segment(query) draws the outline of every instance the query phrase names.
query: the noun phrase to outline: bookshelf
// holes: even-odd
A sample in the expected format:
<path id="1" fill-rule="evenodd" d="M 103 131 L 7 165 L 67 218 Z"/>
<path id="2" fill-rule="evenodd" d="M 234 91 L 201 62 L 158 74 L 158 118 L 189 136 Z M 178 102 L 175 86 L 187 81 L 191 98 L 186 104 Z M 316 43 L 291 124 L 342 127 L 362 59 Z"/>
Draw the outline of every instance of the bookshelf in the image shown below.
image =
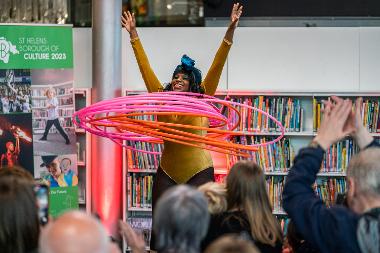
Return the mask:
<path id="1" fill-rule="evenodd" d="M 273 214 L 277 216 L 283 228 L 286 229 L 287 219 L 286 214 L 282 208 L 282 191 L 289 169 L 292 165 L 295 156 L 302 147 L 306 147 L 311 140 L 316 136 L 322 114 L 321 112 L 322 106 L 321 101 L 332 95 L 354 99 L 359 96 L 363 97 L 363 106 L 364 124 L 368 126 L 375 138 L 380 139 L 380 121 L 379 117 L 380 93 L 353 93 L 330 92 L 326 93 L 302 92 L 273 92 L 263 93 L 222 91 L 217 93 L 216 97 L 242 103 L 251 104 L 271 114 L 281 121 L 286 128 L 285 136 L 280 142 L 260 148 L 257 152 L 252 153 L 251 159 L 257 163 L 263 168 L 267 183 L 268 194 L 273 207 Z M 328 206 L 335 201 L 337 193 L 344 193 L 346 188 L 345 180 L 347 165 L 352 156 L 359 150 L 349 137 L 334 145 L 327 151 L 320 171 L 317 176 L 315 191 Z M 132 175 L 154 175 L 159 159 L 143 153 L 134 154 L 124 149 L 124 198 L 124 220 L 127 220 L 137 213 L 138 217 L 142 216 L 147 217 L 152 214 L 150 208 L 130 206 L 132 201 L 130 196 L 131 190 L 135 186 L 130 179 Z M 255 112 L 244 109 L 240 111 L 243 119 L 238 130 L 243 131 L 257 131 L 254 137 L 233 137 L 231 141 L 244 144 L 249 144 L 272 140 L 280 134 L 273 124 Z M 216 181 L 223 181 L 231 166 L 243 158 L 227 155 L 213 154 Z M 159 150 L 163 147 L 152 147 L 148 145 L 139 144 L 137 148 L 147 150 Z M 140 92 L 130 92 L 135 95 Z"/>
<path id="2" fill-rule="evenodd" d="M 83 129 L 75 128 L 77 153 L 78 161 L 78 193 L 80 208 L 86 210 L 87 213 L 91 213 L 91 134 L 87 132 Z M 74 91 L 74 105 L 76 111 L 81 109 L 91 104 L 91 88 L 75 88 Z"/>
<path id="3" fill-rule="evenodd" d="M 65 82 L 63 83 L 53 84 L 48 86 L 46 85 L 32 85 L 32 99 L 33 125 L 33 130 L 34 134 L 42 134 L 45 128 L 47 120 L 46 99 L 45 92 L 47 88 L 54 88 L 56 96 L 58 100 L 59 106 L 58 108 L 59 118 L 61 125 L 65 130 L 69 132 L 74 130 L 73 124 L 71 120 L 71 116 L 74 112 L 75 108 L 73 98 L 73 82 Z M 55 133 L 58 131 L 54 128 L 50 128 L 50 133 Z"/>
<path id="4" fill-rule="evenodd" d="M 273 208 L 273 213 L 283 219 L 284 213 L 281 205 L 282 201 L 281 194 L 286 177 L 294 159 L 300 148 L 305 147 L 317 133 L 321 121 L 323 105 L 322 101 L 327 99 L 332 94 L 354 100 L 359 96 L 363 97 L 363 122 L 375 138 L 379 140 L 380 127 L 379 112 L 380 94 L 372 93 L 294 93 L 272 93 L 256 94 L 242 93 L 244 94 L 226 92 L 218 95 L 222 98 L 228 96 L 232 100 L 253 105 L 268 112 L 280 120 L 286 128 L 285 136 L 280 142 L 266 147 L 260 147 L 258 152 L 252 154 L 251 159 L 261 166 L 267 179 L 267 188 Z M 315 192 L 328 205 L 334 203 L 337 193 L 344 193 L 346 189 L 345 180 L 347 166 L 352 156 L 358 152 L 358 148 L 351 138 L 347 138 L 329 148 L 326 153 L 320 171 L 317 175 Z M 258 143 L 270 140 L 279 135 L 269 123 L 255 115 L 253 122 L 261 122 L 261 125 L 249 124 L 243 121 L 239 130 L 254 130 L 259 132 L 254 137 L 244 138 L 234 138 L 233 141 L 244 144 Z M 231 166 L 241 158 L 227 155 L 226 174 Z M 247 114 L 252 113 L 241 110 L 242 118 L 247 118 Z M 293 109 L 300 104 L 300 110 Z M 298 116 L 290 115 L 294 113 L 300 112 Z M 289 106 L 292 102 L 294 105 Z M 282 115 L 277 112 L 281 111 Z"/>

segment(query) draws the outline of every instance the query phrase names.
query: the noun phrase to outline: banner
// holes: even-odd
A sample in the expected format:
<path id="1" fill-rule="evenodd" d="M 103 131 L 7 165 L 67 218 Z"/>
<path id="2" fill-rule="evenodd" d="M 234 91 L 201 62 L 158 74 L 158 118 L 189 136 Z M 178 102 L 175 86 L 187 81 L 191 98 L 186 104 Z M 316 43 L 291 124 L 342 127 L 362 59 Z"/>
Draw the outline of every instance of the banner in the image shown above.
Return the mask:
<path id="1" fill-rule="evenodd" d="M 64 68 L 73 68 L 72 26 L 32 26 L 10 25 L 0 26 L 0 69 L 41 69 Z"/>
<path id="2" fill-rule="evenodd" d="M 75 112 L 73 80 L 73 52 L 72 27 L 59 25 L 5 25 L 0 25 L 0 144 L 1 164 L 0 169 L 4 167 L 20 166 L 31 172 L 35 178 L 39 178 L 50 187 L 49 206 L 49 213 L 55 216 L 68 209 L 78 208 L 78 181 L 76 139 L 75 130 L 70 117 Z"/>

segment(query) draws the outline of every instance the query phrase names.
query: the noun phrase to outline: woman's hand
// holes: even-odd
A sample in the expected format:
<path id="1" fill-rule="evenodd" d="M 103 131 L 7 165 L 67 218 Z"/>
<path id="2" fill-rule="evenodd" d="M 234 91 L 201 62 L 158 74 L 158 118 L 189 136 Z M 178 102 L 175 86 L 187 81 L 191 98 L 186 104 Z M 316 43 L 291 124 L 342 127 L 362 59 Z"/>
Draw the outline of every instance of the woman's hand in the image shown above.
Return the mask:
<path id="1" fill-rule="evenodd" d="M 237 3 L 235 4 L 234 4 L 231 12 L 230 21 L 231 19 L 230 27 L 235 28 L 237 27 L 238 23 L 239 20 L 243 10 L 243 6 L 238 3 Z"/>
<path id="2" fill-rule="evenodd" d="M 123 12 L 123 14 L 121 18 L 121 22 L 122 26 L 123 27 L 129 32 L 131 40 L 137 37 L 138 37 L 136 27 L 136 21 L 134 13 L 131 14 L 130 11 L 126 11 L 128 12 Z"/>
<path id="3" fill-rule="evenodd" d="M 242 14 L 243 6 L 238 3 L 234 4 L 232 10 L 231 15 L 230 17 L 231 21 L 226 32 L 224 39 L 228 41 L 230 43 L 232 43 L 233 38 L 235 29 L 237 27 L 239 19 Z"/>

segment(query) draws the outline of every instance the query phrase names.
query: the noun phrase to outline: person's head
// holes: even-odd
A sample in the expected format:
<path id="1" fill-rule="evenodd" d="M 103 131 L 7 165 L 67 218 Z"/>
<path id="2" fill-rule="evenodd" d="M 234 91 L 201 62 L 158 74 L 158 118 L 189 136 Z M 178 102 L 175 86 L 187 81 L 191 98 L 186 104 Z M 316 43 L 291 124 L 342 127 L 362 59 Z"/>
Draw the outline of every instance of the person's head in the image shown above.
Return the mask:
<path id="1" fill-rule="evenodd" d="M 57 156 L 41 156 L 43 163 L 39 166 L 42 167 L 46 167 L 49 173 L 55 177 L 58 177 L 62 173 L 59 160 Z"/>
<path id="2" fill-rule="evenodd" d="M 349 208 L 358 213 L 362 213 L 369 209 L 380 205 L 380 148 L 369 148 L 362 151 L 353 157 L 349 163 L 347 171 L 347 179 L 348 183 L 347 196 L 347 201 Z"/>
<path id="3" fill-rule="evenodd" d="M 251 229 L 252 237 L 263 243 L 274 245 L 278 241 L 282 241 L 282 235 L 280 225 L 272 213 L 272 209 L 266 189 L 265 177 L 261 168 L 256 163 L 247 161 L 245 162 L 239 162 L 234 165 L 227 176 L 227 201 L 229 210 L 234 209 L 243 210 L 247 216 Z"/>
<path id="4" fill-rule="evenodd" d="M 299 248 L 303 239 L 300 233 L 298 232 L 297 231 L 293 221 L 290 221 L 287 228 L 287 232 L 286 236 L 290 247 L 291 247 L 294 252 Z"/>
<path id="5" fill-rule="evenodd" d="M 246 239 L 236 234 L 228 234 L 230 235 L 225 235 L 219 238 L 212 243 L 206 248 L 205 253 L 260 253 L 260 252 L 252 242 L 252 241 Z"/>
<path id="6" fill-rule="evenodd" d="M 209 214 L 207 208 L 207 201 L 201 192 L 187 185 L 180 185 L 171 188 L 162 195 L 158 202 L 154 213 L 153 226 L 156 237 L 156 247 L 159 252 L 192 253 L 199 252 L 201 240 L 204 238 L 207 232 L 209 220 Z"/>
<path id="7" fill-rule="evenodd" d="M 204 93 L 204 89 L 201 85 L 202 79 L 202 75 L 200 70 L 194 67 L 195 63 L 196 62 L 186 55 L 183 55 L 181 59 L 181 65 L 178 65 L 175 69 L 172 76 L 172 81 L 166 86 L 164 90 L 167 91 L 185 92 Z"/>
<path id="8" fill-rule="evenodd" d="M 13 152 L 14 150 L 14 146 L 13 142 L 9 141 L 6 143 L 6 147 L 7 151 Z"/>
<path id="9" fill-rule="evenodd" d="M 213 182 L 209 182 L 202 185 L 198 188 L 205 196 L 208 202 L 208 209 L 211 214 L 215 214 L 223 212 L 227 210 L 227 201 L 226 197 L 227 191 L 225 185 L 220 183 Z"/>
<path id="10" fill-rule="evenodd" d="M 19 167 L 13 167 L 11 168 L 1 168 L 0 171 L 0 248 L 2 253 L 22 253 L 32 251 L 38 249 L 38 240 L 40 232 L 40 227 L 38 215 L 37 201 L 34 192 L 33 187 L 34 183 L 33 178 L 27 171 Z"/>
<path id="11" fill-rule="evenodd" d="M 109 252 L 110 243 L 106 232 L 102 225 L 93 217 L 86 214 L 86 213 L 78 211 L 71 211 L 64 214 L 54 221 L 48 224 L 41 234 L 40 241 L 40 253 L 100 253 Z"/>
<path id="12" fill-rule="evenodd" d="M 45 96 L 50 99 L 54 97 L 55 95 L 55 90 L 52 88 L 48 88 L 45 92 Z"/>

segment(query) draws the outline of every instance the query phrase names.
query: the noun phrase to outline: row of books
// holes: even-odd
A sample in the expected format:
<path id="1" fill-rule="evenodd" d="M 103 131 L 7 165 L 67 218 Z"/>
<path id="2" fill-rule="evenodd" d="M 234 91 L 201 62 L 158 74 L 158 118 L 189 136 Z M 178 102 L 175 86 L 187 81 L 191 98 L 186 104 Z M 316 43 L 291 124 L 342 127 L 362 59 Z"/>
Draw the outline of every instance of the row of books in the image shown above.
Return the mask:
<path id="1" fill-rule="evenodd" d="M 323 201 L 327 206 L 331 206 L 332 204 L 336 203 L 337 194 L 341 193 L 341 194 L 345 193 L 346 189 L 346 180 L 343 178 L 331 178 L 329 179 L 325 179 L 318 182 L 315 190 L 317 194 Z"/>
<path id="2" fill-rule="evenodd" d="M 73 105 L 73 98 L 71 95 L 70 97 L 58 98 L 58 101 L 59 105 Z"/>
<path id="3" fill-rule="evenodd" d="M 285 177 L 271 176 L 266 178 L 266 189 L 268 193 L 270 202 L 272 206 L 274 212 L 283 212 L 282 205 L 282 195 L 283 189 L 285 182 Z"/>
<path id="4" fill-rule="evenodd" d="M 33 129 L 41 129 L 45 128 L 47 121 L 47 119 L 34 119 L 32 123 L 32 124 Z M 73 123 L 71 119 L 72 118 L 60 118 L 60 123 L 63 128 L 71 128 L 73 127 Z"/>
<path id="5" fill-rule="evenodd" d="M 153 175 L 148 175 L 132 173 L 127 175 L 128 197 L 128 207 L 148 208 L 152 208 L 152 195 L 153 179 Z"/>
<path id="6" fill-rule="evenodd" d="M 160 161 L 160 155 L 145 153 L 127 149 L 127 156 L 128 168 L 133 169 L 151 170 L 155 170 L 158 168 Z M 163 148 L 161 144 L 156 144 L 145 142 L 127 141 L 127 145 L 135 148 L 135 149 L 148 151 L 153 152 L 159 152 L 161 153 Z"/>
<path id="7" fill-rule="evenodd" d="M 375 101 L 365 100 L 363 103 L 362 111 L 363 125 L 366 126 L 369 131 L 375 133 L 380 133 L 380 119 L 379 115 L 380 111 L 380 99 L 379 101 Z"/>
<path id="8" fill-rule="evenodd" d="M 290 139 L 285 137 L 279 141 L 273 144 L 264 146 L 260 146 L 258 152 L 251 152 L 251 156 L 250 159 L 257 163 L 266 172 L 284 172 L 291 167 L 294 159 L 295 153 L 294 147 L 291 144 Z M 234 137 L 233 142 L 238 143 L 245 145 L 249 145 L 269 142 L 276 137 L 256 136 L 240 136 Z M 228 156 L 228 162 L 229 166 L 231 166 L 240 160 L 247 160 L 244 158 L 233 156 Z"/>
<path id="9" fill-rule="evenodd" d="M 53 88 L 55 91 L 56 95 L 60 96 L 69 94 L 73 94 L 73 91 L 72 84 L 67 84 L 66 87 L 62 87 L 56 88 L 58 87 Z M 32 91 L 32 96 L 41 97 L 45 96 L 45 93 L 49 86 L 46 86 L 46 88 L 36 88 L 32 86 L 31 85 Z"/>
<path id="10" fill-rule="evenodd" d="M 337 194 L 341 194 L 345 193 L 346 189 L 346 182 L 344 178 L 330 178 L 328 179 L 323 179 L 317 180 L 315 186 L 315 190 L 316 194 L 320 197 L 327 206 L 331 206 L 332 204 L 336 203 Z M 282 203 L 282 194 L 284 185 L 286 181 L 286 178 L 282 177 L 275 176 L 271 176 L 266 178 L 266 190 L 267 190 L 270 202 L 275 213 L 276 212 L 283 212 Z"/>
<path id="11" fill-rule="evenodd" d="M 363 125 L 366 126 L 369 131 L 373 133 L 380 133 L 380 119 L 379 115 L 380 111 L 380 100 L 373 100 L 367 99 L 363 101 L 361 114 L 363 121 Z M 315 133 L 319 129 L 323 115 L 324 104 L 322 99 L 313 98 L 313 130 Z"/>
<path id="12" fill-rule="evenodd" d="M 138 217 L 132 216 L 127 219 L 127 221 L 130 225 L 137 233 L 142 235 L 144 239 L 145 243 L 145 245 L 150 245 L 151 236 L 152 224 L 152 217 L 142 217 L 136 216 Z"/>
<path id="13" fill-rule="evenodd" d="M 64 88 L 56 88 L 57 95 L 63 95 L 72 94 L 73 90 L 73 88 L 71 87 L 68 87 Z"/>
<path id="14" fill-rule="evenodd" d="M 333 172 L 342 173 L 346 172 L 347 167 L 350 160 L 354 154 L 358 152 L 359 149 L 356 143 L 351 139 L 345 139 L 347 140 L 340 141 L 333 145 L 325 152 L 324 159 L 322 165 L 321 172 Z"/>
<path id="15" fill-rule="evenodd" d="M 58 113 L 59 117 L 71 117 L 74 113 L 74 108 L 61 108 L 63 109 L 58 109 Z M 37 118 L 44 117 L 48 117 L 48 111 L 44 109 L 45 110 L 35 110 L 34 108 L 33 113 L 33 117 Z"/>
<path id="16" fill-rule="evenodd" d="M 261 110 L 271 115 L 281 122 L 281 123 L 286 129 L 286 131 L 295 132 L 303 131 L 303 109 L 301 105 L 300 99 L 288 97 L 271 97 L 259 96 L 257 97 L 246 97 L 232 98 L 231 101 L 240 103 L 248 106 L 252 106 Z M 253 131 L 270 132 L 279 131 L 277 124 L 266 116 L 256 110 L 241 106 L 235 106 L 238 111 L 240 112 L 241 118 L 239 129 L 241 131 Z M 238 115 L 234 112 L 229 115 L 225 115 L 232 119 L 235 124 L 238 120 Z"/>

